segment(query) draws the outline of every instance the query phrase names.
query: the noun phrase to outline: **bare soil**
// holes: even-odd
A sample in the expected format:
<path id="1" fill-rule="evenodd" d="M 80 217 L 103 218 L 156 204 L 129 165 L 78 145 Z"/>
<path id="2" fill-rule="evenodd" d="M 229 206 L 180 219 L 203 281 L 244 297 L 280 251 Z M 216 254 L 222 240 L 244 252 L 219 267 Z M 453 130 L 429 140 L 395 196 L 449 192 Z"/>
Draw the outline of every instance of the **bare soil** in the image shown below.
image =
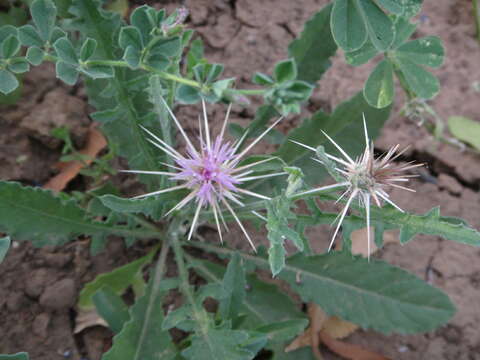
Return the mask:
<path id="1" fill-rule="evenodd" d="M 73 334 L 76 319 L 75 302 L 82 285 L 99 273 L 108 271 L 145 253 L 145 244 L 137 244 L 127 250 L 120 239 L 112 239 L 103 253 L 94 257 L 88 254 L 88 240 L 79 240 L 62 247 L 35 249 L 25 242 L 14 247 L 0 266 L 0 353 L 29 351 L 33 360 L 80 359 L 97 360 L 110 344 L 112 334 L 100 327 L 90 328 L 77 335 Z M 446 291 L 457 306 L 458 312 L 449 324 L 431 333 L 409 336 L 386 336 L 370 331 L 359 331 L 349 337 L 349 341 L 379 352 L 393 359 L 406 360 L 480 360 L 480 250 L 429 236 L 419 236 L 405 246 L 388 245 L 379 256 L 414 273 Z M 236 76 L 240 86 L 248 86 L 253 70 L 270 72 L 275 62 L 287 57 L 287 45 L 302 29 L 304 22 L 328 1 L 316 0 L 188 0 L 163 2 L 169 9 L 183 3 L 192 11 L 189 22 L 205 41 L 208 59 L 226 64 L 226 76 Z M 64 125 L 71 129 L 77 146 L 82 147 L 90 121 L 89 112 L 81 87 L 70 88 L 55 80 L 52 67 L 43 65 L 25 76 L 24 96 L 15 106 L 2 106 L 0 118 L 0 180 L 15 180 L 31 185 L 42 185 L 55 173 L 54 165 L 60 156 L 61 144 L 49 135 L 51 129 Z M 411 145 L 408 158 L 428 163 L 426 174 L 412 184 L 418 193 L 395 192 L 391 195 L 399 205 L 409 211 L 422 213 L 438 205 L 444 215 L 463 217 L 474 227 L 480 228 L 480 165 L 480 156 L 460 151 L 457 147 L 436 143 L 428 133 L 414 122 L 395 113 L 376 142 L 377 149 L 383 150 L 394 144 Z M 475 39 L 475 30 L 469 0 L 425 0 L 417 32 L 418 36 L 434 34 L 441 37 L 447 49 L 446 64 L 436 71 L 442 84 L 442 91 L 431 104 L 444 119 L 452 115 L 463 115 L 480 120 L 479 93 L 472 88 L 473 81 L 480 81 L 480 46 Z M 338 54 L 332 67 L 322 79 L 319 89 L 306 108 L 315 111 L 321 108 L 329 110 L 362 88 L 372 66 L 352 68 L 343 61 L 342 55 Z M 309 232 L 316 251 L 324 251 L 331 232 L 327 226 Z M 252 118 L 258 101 L 254 100 L 253 107 L 246 109 L 234 108 L 232 119 L 244 125 Z M 291 116 L 279 130 L 286 131 L 310 114 L 306 109 L 301 116 Z M 180 109 L 188 121 L 189 132 L 196 132 L 196 115 L 188 109 Z M 247 250 L 249 246 L 233 234 L 226 241 L 233 246 Z M 213 127 L 219 129 L 223 108 L 212 108 L 212 119 L 220 120 Z M 256 231 L 255 241 L 265 244 L 265 231 Z M 339 359 L 325 350 L 325 359 Z M 268 145 L 259 151 L 271 150 Z"/>

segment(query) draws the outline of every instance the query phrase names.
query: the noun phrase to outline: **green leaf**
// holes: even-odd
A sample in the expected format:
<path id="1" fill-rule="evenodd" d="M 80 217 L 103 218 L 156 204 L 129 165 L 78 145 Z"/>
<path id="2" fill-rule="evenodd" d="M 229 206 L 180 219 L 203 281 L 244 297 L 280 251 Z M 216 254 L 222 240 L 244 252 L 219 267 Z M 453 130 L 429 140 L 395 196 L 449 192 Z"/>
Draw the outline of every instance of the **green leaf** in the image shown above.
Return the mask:
<path id="1" fill-rule="evenodd" d="M 222 319 L 234 319 L 236 318 L 245 298 L 245 286 L 246 288 L 245 271 L 240 256 L 234 255 L 230 260 L 222 282 L 222 288 L 225 296 L 220 300 L 219 307 L 219 313 Z"/>
<path id="2" fill-rule="evenodd" d="M 287 260 L 284 270 L 279 274 L 280 278 L 288 282 L 291 288 L 299 294 L 304 302 L 314 302 L 330 315 L 335 315 L 366 328 L 370 328 L 387 334 L 393 332 L 404 334 L 430 331 L 447 322 L 455 312 L 454 306 L 444 293 L 408 272 L 379 260 L 368 260 L 360 256 L 353 256 L 346 252 L 333 252 L 326 254 L 313 256 L 295 255 Z M 240 253 L 244 260 L 263 268 L 269 268 L 268 260 L 263 257 Z M 234 250 L 203 243 L 198 243 L 193 246 L 223 254 L 232 254 Z"/>
<path id="3" fill-rule="evenodd" d="M 403 1 L 404 11 L 402 16 L 409 19 L 413 17 L 419 13 L 421 9 L 423 0 L 405 0 Z"/>
<path id="4" fill-rule="evenodd" d="M 181 353 L 188 360 L 251 360 L 256 354 L 249 350 L 244 346 L 248 343 L 249 337 L 248 333 L 244 331 L 223 329 L 219 329 L 207 328 L 203 334 L 195 335 L 192 338 L 192 345 Z"/>
<path id="5" fill-rule="evenodd" d="M 33 21 L 37 28 L 40 36 L 44 42 L 50 40 L 55 23 L 57 11 L 54 3 L 50 0 L 35 0 L 30 7 L 31 14 Z"/>
<path id="6" fill-rule="evenodd" d="M 20 43 L 17 37 L 13 35 L 11 35 L 5 39 L 2 43 L 2 56 L 7 59 L 12 57 L 16 55 L 20 49 Z"/>
<path id="7" fill-rule="evenodd" d="M 408 86 L 418 97 L 425 99 L 430 99 L 436 96 L 440 89 L 440 85 L 438 79 L 431 73 L 415 63 L 412 59 L 403 57 L 397 57 L 396 62 L 400 70 L 403 75 Z"/>
<path id="8" fill-rule="evenodd" d="M 73 66 L 62 61 L 58 61 L 56 64 L 56 73 L 57 77 L 69 85 L 73 85 L 77 82 L 78 78 L 78 73 L 77 69 Z"/>
<path id="9" fill-rule="evenodd" d="M 82 61 L 86 61 L 90 59 L 94 54 L 97 47 L 97 41 L 91 38 L 86 38 L 81 48 L 80 53 L 80 60 Z"/>
<path id="10" fill-rule="evenodd" d="M 147 57 L 144 62 L 145 64 L 150 66 L 159 71 L 162 71 L 166 69 L 170 63 L 169 59 L 165 56 L 161 54 L 150 53 Z"/>
<path id="11" fill-rule="evenodd" d="M 19 39 L 23 46 L 33 46 L 42 47 L 44 43 L 42 39 L 40 37 L 35 28 L 31 25 L 24 25 L 18 29 Z"/>
<path id="12" fill-rule="evenodd" d="M 128 64 L 132 69 L 136 69 L 140 66 L 141 56 L 141 51 L 137 49 L 133 46 L 129 45 L 126 49 L 123 58 Z"/>
<path id="13" fill-rule="evenodd" d="M 19 83 L 15 75 L 14 75 L 10 72 L 6 70 L 0 70 L 0 92 L 4 94 L 8 94 L 14 91 L 19 85 Z"/>
<path id="14" fill-rule="evenodd" d="M 153 220 L 158 221 L 163 215 L 165 211 L 165 202 L 170 198 L 161 195 L 149 197 L 141 199 L 132 199 L 122 198 L 112 195 L 105 195 L 100 198 L 101 202 L 107 207 L 112 210 L 121 213 L 143 214 L 152 218 Z"/>
<path id="15" fill-rule="evenodd" d="M 126 322 L 130 319 L 127 306 L 126 305 L 118 294 L 108 286 L 104 286 L 104 287 L 95 292 L 95 293 L 92 297 L 92 301 L 98 313 L 108 324 L 111 330 L 116 334 L 120 332 Z"/>
<path id="16" fill-rule="evenodd" d="M 63 38 L 58 39 L 53 45 L 57 54 L 62 61 L 70 65 L 77 65 L 78 63 L 78 58 L 75 50 L 72 43 L 71 42 L 68 38 L 63 37 Z"/>
<path id="17" fill-rule="evenodd" d="M 5 25 L 0 27 L 0 44 L 10 36 L 18 37 L 18 31 L 16 27 L 9 25 Z"/>
<path id="18" fill-rule="evenodd" d="M 28 353 L 24 352 L 19 353 L 10 355 L 1 355 L 0 353 L 0 360 L 29 360 L 29 356 Z"/>
<path id="19" fill-rule="evenodd" d="M 391 47 L 393 49 L 397 48 L 408 40 L 412 36 L 416 29 L 416 25 L 412 23 L 407 19 L 401 17 L 396 20 L 395 25 L 395 39 Z"/>
<path id="20" fill-rule="evenodd" d="M 358 6 L 357 0 L 336 0 L 333 7 L 331 17 L 331 28 L 333 37 L 338 46 L 347 52 L 355 51 L 363 46 L 367 40 L 367 28 L 364 20 Z"/>
<path id="21" fill-rule="evenodd" d="M 379 51 L 383 51 L 387 50 L 394 40 L 394 26 L 392 21 L 378 6 L 373 0 L 355 0 L 365 22 L 369 38 L 372 43 Z"/>
<path id="22" fill-rule="evenodd" d="M 384 59 L 377 65 L 370 75 L 364 87 L 364 94 L 365 98 L 370 105 L 376 108 L 383 108 L 388 106 L 392 103 L 394 95 L 393 70 L 392 64 L 388 59 Z"/>
<path id="23" fill-rule="evenodd" d="M 157 249 L 157 247 L 145 256 L 125 265 L 117 268 L 110 272 L 98 275 L 95 279 L 84 286 L 79 296 L 78 306 L 83 309 L 89 309 L 94 307 L 92 300 L 92 296 L 99 290 L 106 286 L 110 288 L 115 294 L 120 295 L 133 283 L 140 280 L 143 281 L 141 272 L 144 267 L 152 261 Z"/>
<path id="24" fill-rule="evenodd" d="M 2 237 L 4 238 L 0 238 L 0 263 L 3 262 L 4 259 L 9 249 L 10 245 L 11 242 L 9 237 Z"/>
<path id="25" fill-rule="evenodd" d="M 275 80 L 279 83 L 281 83 L 295 80 L 297 76 L 297 70 L 295 60 L 291 59 L 287 59 L 276 64 L 274 70 L 274 74 Z"/>
<path id="26" fill-rule="evenodd" d="M 461 116 L 452 116 L 448 118 L 448 127 L 453 136 L 465 143 L 466 143 L 472 146 L 476 149 L 480 151 L 480 124 L 472 119 Z"/>
<path id="27" fill-rule="evenodd" d="M 423 215 L 415 215 L 406 213 L 402 213 L 392 207 L 386 206 L 380 209 L 372 207 L 371 211 L 372 217 L 378 222 L 383 222 L 387 228 L 400 228 L 400 239 L 403 244 L 410 241 L 415 234 L 424 234 L 438 236 L 461 243 L 474 246 L 480 246 L 480 233 L 466 224 L 463 220 L 456 218 L 440 216 L 440 210 L 438 207 L 432 209 Z"/>
<path id="28" fill-rule="evenodd" d="M 307 319 L 291 319 L 293 320 L 288 320 L 276 322 L 266 325 L 260 327 L 255 329 L 256 331 L 267 334 L 269 341 L 273 343 L 281 343 L 285 342 L 298 335 L 306 328 L 309 322 Z"/>
<path id="29" fill-rule="evenodd" d="M 123 49 L 127 49 L 129 46 L 138 51 L 141 52 L 143 48 L 143 42 L 142 37 L 139 31 L 136 27 L 132 26 L 126 26 L 121 29 L 119 37 L 119 46 Z"/>
<path id="30" fill-rule="evenodd" d="M 395 53 L 397 57 L 405 58 L 417 64 L 435 68 L 440 66 L 443 64 L 445 52 L 441 40 L 437 37 L 431 36 L 429 37 L 425 37 L 413 40 L 406 43 L 397 48 Z"/>
<path id="31" fill-rule="evenodd" d="M 147 44 L 151 36 L 151 32 L 153 28 L 153 25 L 155 21 L 156 14 L 155 9 L 147 5 L 142 5 L 144 6 L 137 7 L 132 13 L 130 17 L 131 24 L 137 28 L 141 34 L 142 38 L 144 44 Z"/>
<path id="32" fill-rule="evenodd" d="M 271 86 L 275 84 L 275 81 L 268 75 L 258 72 L 257 72 L 253 75 L 252 80 L 252 82 L 259 85 L 266 86 Z"/>
<path id="33" fill-rule="evenodd" d="M 26 55 L 27 60 L 33 65 L 35 66 L 40 65 L 43 61 L 44 57 L 44 53 L 43 50 L 37 47 L 33 46 L 28 48 Z"/>
<path id="34" fill-rule="evenodd" d="M 173 360 L 176 356 L 176 350 L 168 332 L 162 329 L 163 317 L 163 311 L 162 302 L 165 291 L 159 286 L 160 280 L 157 276 L 152 276 L 144 296 L 139 299 L 130 309 L 130 320 L 124 324 L 122 331 L 114 337 L 112 347 L 108 352 L 103 355 L 102 360 Z"/>
<path id="35" fill-rule="evenodd" d="M 30 66 L 26 58 L 16 58 L 15 60 L 11 62 L 8 66 L 8 70 L 12 71 L 14 73 L 18 74 L 27 72 L 30 68 Z"/>
<path id="36" fill-rule="evenodd" d="M 114 75 L 114 71 L 112 67 L 111 66 L 103 65 L 89 65 L 86 67 L 82 67 L 82 72 L 93 79 L 97 79 L 112 78 Z"/>
<path id="37" fill-rule="evenodd" d="M 155 54 L 162 55 L 168 57 L 175 57 L 180 55 L 182 48 L 181 39 L 177 36 L 175 37 L 169 38 L 157 41 L 154 46 L 150 50 L 150 54 Z"/>
<path id="38" fill-rule="evenodd" d="M 119 226 L 111 226 L 91 220 L 82 208 L 78 207 L 74 200 L 65 200 L 66 195 L 56 196 L 50 191 L 39 188 L 25 187 L 13 182 L 0 182 L 0 213 L 4 215 L 0 216 L 0 229 L 6 232 L 13 238 L 20 240 L 30 240 L 34 246 L 55 245 L 60 245 L 81 234 L 90 235 L 96 238 L 102 238 L 109 234 L 116 234 L 120 236 L 141 236 L 142 233 Z M 153 233 L 143 234 L 143 237 L 152 237 Z"/>
<path id="39" fill-rule="evenodd" d="M 348 64 L 355 66 L 359 66 L 365 64 L 375 57 L 379 52 L 375 47 L 369 39 L 361 48 L 352 52 L 345 53 L 345 58 Z"/>
<path id="40" fill-rule="evenodd" d="M 267 209 L 268 213 L 267 218 L 267 222 L 268 238 L 270 243 L 269 254 L 269 259 L 272 276 L 276 276 L 283 268 L 285 264 L 285 258 L 286 252 L 284 248 L 284 241 L 287 239 L 293 242 L 296 247 L 301 251 L 303 251 L 303 242 L 301 236 L 294 230 L 289 227 L 289 220 L 293 222 L 296 218 L 295 214 L 291 212 L 290 207 L 291 205 L 289 200 L 285 196 L 280 196 L 267 203 Z"/>
<path id="41" fill-rule="evenodd" d="M 404 11 L 404 7 L 403 3 L 399 4 L 403 1 L 395 0 L 377 0 L 380 6 L 384 8 L 386 10 L 392 13 L 397 15 L 401 15 Z"/>
<path id="42" fill-rule="evenodd" d="M 176 95 L 176 99 L 180 102 L 186 104 L 194 104 L 200 101 L 201 99 L 200 94 L 200 90 L 197 88 L 188 85 L 182 84 L 177 88 Z"/>

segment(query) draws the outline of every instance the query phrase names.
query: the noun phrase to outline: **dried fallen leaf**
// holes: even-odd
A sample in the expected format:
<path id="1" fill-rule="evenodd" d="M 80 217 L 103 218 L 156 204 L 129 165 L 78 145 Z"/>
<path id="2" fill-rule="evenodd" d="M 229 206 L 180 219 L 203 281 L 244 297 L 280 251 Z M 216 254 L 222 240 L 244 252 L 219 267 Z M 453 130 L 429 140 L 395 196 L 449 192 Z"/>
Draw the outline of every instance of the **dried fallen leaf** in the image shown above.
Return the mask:
<path id="1" fill-rule="evenodd" d="M 330 316 L 325 323 L 322 331 L 329 335 L 331 337 L 335 339 L 342 339 L 348 336 L 358 329 L 358 325 L 352 323 L 339 318 L 335 316 Z"/>
<path id="2" fill-rule="evenodd" d="M 87 139 L 87 143 L 84 149 L 78 152 L 88 158 L 84 162 L 78 161 L 71 161 L 60 166 L 61 171 L 47 182 L 43 187 L 46 189 L 50 189 L 54 191 L 62 191 L 72 179 L 76 177 L 83 167 L 90 165 L 93 160 L 98 154 L 107 144 L 106 139 L 96 127 L 95 125 L 92 125 L 89 130 Z"/>
<path id="3" fill-rule="evenodd" d="M 319 335 L 321 342 L 327 346 L 331 351 L 341 356 L 346 359 L 351 360 L 390 360 L 390 359 L 381 355 L 365 349 L 359 346 L 350 344 L 339 340 L 334 339 L 324 332 L 322 331 Z"/>
<path id="4" fill-rule="evenodd" d="M 75 323 L 74 334 L 77 334 L 83 331 L 84 329 L 96 326 L 102 326 L 108 328 L 108 325 L 104 319 L 99 316 L 95 309 L 91 309 L 87 310 L 80 309 L 75 319 Z"/>

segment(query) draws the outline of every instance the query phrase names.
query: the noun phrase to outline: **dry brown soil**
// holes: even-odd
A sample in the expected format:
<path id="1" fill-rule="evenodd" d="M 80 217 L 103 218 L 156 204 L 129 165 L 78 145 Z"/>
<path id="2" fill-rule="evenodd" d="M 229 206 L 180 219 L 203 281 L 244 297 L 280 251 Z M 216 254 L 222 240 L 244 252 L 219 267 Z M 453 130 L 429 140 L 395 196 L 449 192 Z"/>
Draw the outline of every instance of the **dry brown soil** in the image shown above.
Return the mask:
<path id="1" fill-rule="evenodd" d="M 96 275 L 135 258 L 144 252 L 144 243 L 127 250 L 119 239 L 114 239 L 108 244 L 107 251 L 95 257 L 88 255 L 88 240 L 79 240 L 61 248 L 34 249 L 25 242 L 11 250 L 6 260 L 0 267 L 0 353 L 29 351 L 33 360 L 81 359 L 97 360 L 110 343 L 110 332 L 101 328 L 88 329 L 78 335 L 73 335 L 76 314 L 74 306 L 81 285 Z M 399 360 L 480 360 L 480 250 L 429 236 L 420 236 L 405 246 L 389 245 L 380 253 L 381 257 L 414 273 L 446 291 L 459 309 L 449 324 L 431 333 L 408 336 L 386 336 L 370 331 L 359 331 L 346 339 Z M 286 46 L 301 31 L 304 21 L 325 4 L 326 0 L 188 0 L 164 2 L 170 9 L 182 2 L 191 10 L 190 24 L 205 40 L 208 59 L 226 64 L 226 76 L 236 76 L 241 86 L 247 86 L 254 70 L 270 72 L 273 64 L 287 56 Z M 0 179 L 20 181 L 25 184 L 41 185 L 54 174 L 53 166 L 60 156 L 60 143 L 48 135 L 52 128 L 65 125 L 71 128 L 77 147 L 82 146 L 89 123 L 89 110 L 81 87 L 70 88 L 56 81 L 51 66 L 41 66 L 26 76 L 23 99 L 14 106 L 2 107 L 0 118 Z M 412 146 L 408 156 L 412 159 L 428 162 L 428 171 L 412 184 L 418 193 L 393 192 L 392 196 L 400 206 L 414 212 L 424 212 L 439 204 L 444 215 L 464 217 L 473 227 L 480 228 L 480 197 L 479 192 L 480 156 L 461 151 L 454 146 L 435 143 L 429 134 L 414 122 L 396 114 L 390 120 L 375 144 L 380 151 L 398 143 Z M 439 35 L 447 47 L 447 62 L 436 72 L 442 84 L 442 92 L 431 104 L 443 118 L 458 114 L 480 120 L 480 94 L 473 89 L 472 83 L 480 80 L 480 46 L 474 38 L 474 27 L 469 0 L 425 0 L 417 35 L 422 36 L 432 34 Z M 329 110 L 361 88 L 372 66 L 353 68 L 346 65 L 339 53 L 307 108 L 312 111 L 322 108 Z M 332 229 L 323 227 L 309 232 L 314 248 L 323 252 Z M 245 125 L 254 113 L 255 100 L 252 109 L 234 109 L 233 120 Z M 306 109 L 302 116 L 292 116 L 279 128 L 284 132 L 310 113 Z M 190 110 L 180 110 L 189 118 L 189 131 L 196 131 L 196 115 Z M 238 248 L 248 249 L 246 244 L 237 240 L 239 236 L 232 235 L 229 240 Z M 80 189 L 86 185 L 80 177 L 71 185 L 72 189 Z M 265 244 L 265 232 L 257 232 L 256 241 Z M 213 109 L 212 118 L 219 118 L 223 109 Z M 335 355 L 325 352 L 325 359 L 338 359 Z"/>

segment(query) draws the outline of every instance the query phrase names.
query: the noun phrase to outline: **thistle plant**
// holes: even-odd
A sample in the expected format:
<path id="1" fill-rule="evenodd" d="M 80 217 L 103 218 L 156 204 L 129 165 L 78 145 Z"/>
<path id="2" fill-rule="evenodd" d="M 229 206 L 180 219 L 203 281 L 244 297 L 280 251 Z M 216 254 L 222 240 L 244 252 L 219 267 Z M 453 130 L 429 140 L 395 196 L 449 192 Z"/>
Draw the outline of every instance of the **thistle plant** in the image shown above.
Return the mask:
<path id="1" fill-rule="evenodd" d="M 95 312 L 107 322 L 113 334 L 112 347 L 103 355 L 102 360 L 163 359 L 252 360 L 261 350 L 268 350 L 273 359 L 298 359 L 299 352 L 285 353 L 286 344 L 309 325 L 308 317 L 277 284 L 265 283 L 256 276 L 256 269 L 269 269 L 278 282 L 287 283 L 303 302 L 313 302 L 327 313 L 376 332 L 409 334 L 430 331 L 446 323 L 456 311 L 445 293 L 406 271 L 376 259 L 350 254 L 352 230 L 374 227 L 376 245 L 381 248 L 384 230 L 400 229 L 399 242 L 407 244 L 420 232 L 473 246 L 480 246 L 480 234 L 461 219 L 442 216 L 438 207 L 422 215 L 407 213 L 394 204 L 388 193 L 390 187 L 411 190 L 403 185 L 415 174 L 406 173 L 421 165 L 410 163 L 399 165 L 399 145 L 376 157 L 372 140 L 389 118 L 394 100 L 394 74 L 409 99 L 431 99 L 440 89 L 438 80 L 424 67 L 439 67 L 445 54 L 440 39 L 433 37 L 410 39 L 416 27 L 411 20 L 421 9 L 421 1 L 371 0 L 335 0 L 311 16 L 302 33 L 289 45 L 287 58 L 272 65 L 271 74 L 252 73 L 252 87 L 241 88 L 233 78 L 223 78 L 224 65 L 210 62 L 204 55 L 203 42 L 188 25 L 188 10 L 181 8 L 171 14 L 146 5 L 133 8 L 128 20 L 104 8 L 102 0 L 72 0 L 68 13 L 58 17 L 54 0 L 35 0 L 30 4 L 31 23 L 18 27 L 0 26 L 0 93 L 9 94 L 19 86 L 17 75 L 45 62 L 54 63 L 57 77 L 68 85 L 83 85 L 94 112 L 90 114 L 109 141 L 109 155 L 125 159 L 128 166 L 118 170 L 134 174 L 145 191 L 136 196 L 114 186 L 113 175 L 96 176 L 95 188 L 60 194 L 6 180 L 0 182 L 0 230 L 8 236 L 0 239 L 0 262 L 7 253 L 11 241 L 30 241 L 35 246 L 60 246 L 81 237 L 90 241 L 91 257 L 104 250 L 110 234 L 124 239 L 127 247 L 135 243 L 146 255 L 84 285 L 75 312 Z M 361 90 L 329 113 L 319 109 L 285 134 L 273 128 L 285 117 L 296 118 L 310 98 L 339 47 L 352 67 L 363 64 L 378 56 L 380 60 Z M 306 230 L 327 223 L 338 220 L 331 243 L 342 234 L 343 250 L 314 254 Z M 198 137 L 188 137 L 187 119 L 175 117 L 180 107 L 201 104 Z M 253 96 L 262 103 L 245 127 L 228 123 L 229 114 L 249 104 Z M 238 224 L 254 251 L 240 251 L 234 238 L 224 232 L 232 222 Z M 207 117 L 207 105 L 227 110 L 219 134 L 212 134 L 212 120 Z M 279 145 L 273 153 L 250 156 L 250 151 L 263 140 Z M 254 245 L 248 224 L 266 225 L 267 237 Z M 165 313 L 167 294 L 176 288 L 182 299 L 180 306 Z M 199 236 L 202 224 L 215 226 L 222 242 Z M 344 205 L 339 214 L 320 211 L 319 202 L 336 202 Z M 319 170 L 318 161 L 326 168 L 338 183 L 324 186 L 325 174 Z M 131 287 L 135 296 L 129 309 L 121 296 Z M 218 305 L 214 313 L 205 309 L 204 299 L 213 298 Z M 206 280 L 200 284 L 191 284 L 190 270 Z M 167 261 L 178 269 L 173 277 L 165 272 Z M 182 329 L 183 338 L 174 340 L 169 330 Z M 220 256 L 216 263 L 205 259 L 210 251 Z M 298 211 L 298 202 L 305 202 L 308 213 Z M 297 251 L 287 252 L 286 242 L 292 242 Z M 16 358 L 27 359 L 27 353 L 18 353 Z M 368 229 L 368 247 L 372 239 Z"/>

